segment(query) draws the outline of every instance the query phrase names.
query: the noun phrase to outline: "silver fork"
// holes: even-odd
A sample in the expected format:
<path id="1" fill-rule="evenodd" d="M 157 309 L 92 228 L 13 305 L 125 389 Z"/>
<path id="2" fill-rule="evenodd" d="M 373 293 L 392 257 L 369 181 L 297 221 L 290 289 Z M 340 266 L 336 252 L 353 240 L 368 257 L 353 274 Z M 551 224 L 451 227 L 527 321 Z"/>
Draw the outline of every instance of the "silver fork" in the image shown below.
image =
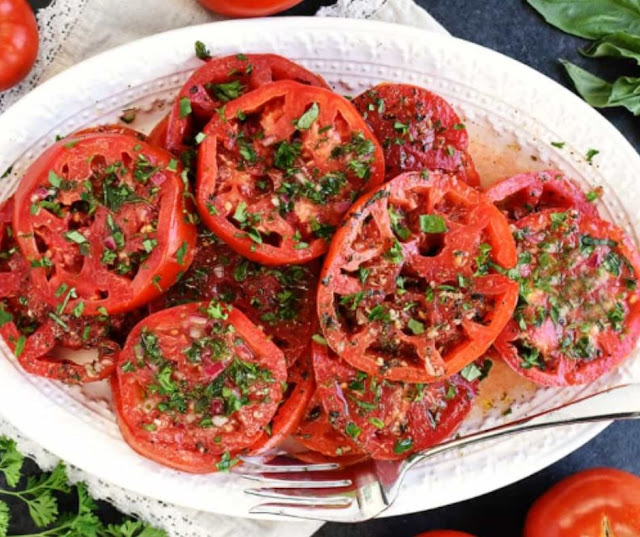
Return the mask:
<path id="1" fill-rule="evenodd" d="M 232 471 L 244 478 L 259 482 L 259 487 L 247 489 L 245 493 L 271 500 L 251 508 L 251 514 L 266 514 L 305 519 L 350 523 L 365 521 L 382 513 L 396 500 L 402 482 L 409 469 L 431 457 L 447 451 L 532 430 L 591 422 L 632 419 L 640 418 L 640 383 L 611 388 L 544 412 L 486 430 L 450 440 L 419 453 L 404 461 L 368 461 L 342 469 L 339 464 L 303 464 L 281 457 L 268 462 L 263 458 L 243 458 L 243 463 Z"/>

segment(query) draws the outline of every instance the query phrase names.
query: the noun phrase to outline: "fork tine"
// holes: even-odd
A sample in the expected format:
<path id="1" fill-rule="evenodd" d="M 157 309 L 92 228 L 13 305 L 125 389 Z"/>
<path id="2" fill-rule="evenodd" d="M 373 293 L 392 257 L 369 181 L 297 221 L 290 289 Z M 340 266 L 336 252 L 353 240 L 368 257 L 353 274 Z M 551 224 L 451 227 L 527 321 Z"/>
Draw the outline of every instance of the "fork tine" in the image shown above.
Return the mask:
<path id="1" fill-rule="evenodd" d="M 340 464 L 334 463 L 304 464 L 286 464 L 280 465 L 263 463 L 261 459 L 256 459 L 249 457 L 238 457 L 244 464 L 234 468 L 234 473 L 285 473 L 308 472 L 330 471 L 340 469 Z"/>
<path id="2" fill-rule="evenodd" d="M 352 503 L 351 506 L 327 508 L 309 506 L 308 508 L 296 506 L 274 503 L 260 504 L 250 509 L 250 514 L 275 515 L 297 519 L 308 520 L 316 520 L 328 522 L 351 523 L 360 520 L 357 508 L 354 508 Z"/>
<path id="3" fill-rule="evenodd" d="M 275 488 L 284 488 L 288 489 L 299 488 L 309 489 L 318 488 L 335 488 L 348 487 L 352 485 L 352 481 L 349 479 L 323 480 L 311 480 L 307 479 L 303 480 L 283 479 L 271 478 L 256 474 L 238 474 L 241 478 L 261 483 L 264 487 Z"/>
<path id="4" fill-rule="evenodd" d="M 354 499 L 343 495 L 318 496 L 303 494 L 285 494 L 272 489 L 251 488 L 245 490 L 246 494 L 269 499 L 280 500 L 284 503 L 292 505 L 299 505 L 301 506 L 308 505 L 320 507 L 345 507 L 350 505 Z"/>

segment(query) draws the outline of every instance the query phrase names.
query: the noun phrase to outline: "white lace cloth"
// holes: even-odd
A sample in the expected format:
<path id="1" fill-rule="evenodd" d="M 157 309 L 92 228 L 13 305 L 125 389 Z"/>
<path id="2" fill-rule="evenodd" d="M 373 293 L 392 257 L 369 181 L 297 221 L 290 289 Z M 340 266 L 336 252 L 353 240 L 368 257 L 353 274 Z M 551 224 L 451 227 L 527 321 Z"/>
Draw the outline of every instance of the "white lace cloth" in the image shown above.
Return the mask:
<path id="1" fill-rule="evenodd" d="M 0 94 L 0 113 L 35 86 L 75 63 L 110 48 L 139 38 L 175 28 L 222 19 L 206 11 L 194 0 L 54 0 L 52 4 L 38 13 L 40 36 L 40 50 L 37 62 L 30 76 L 14 89 Z M 110 502 L 123 512 L 135 515 L 157 527 L 164 528 L 171 537 L 234 537 L 242 535 L 261 537 L 305 537 L 313 534 L 322 524 L 313 522 L 297 523 L 260 521 L 228 517 L 178 507 L 133 493 L 94 477 L 74 467 L 68 467 L 68 473 L 73 482 L 84 481 L 93 496 Z M 337 4 L 320 10 L 317 15 L 353 18 L 367 18 L 422 27 L 446 34 L 446 30 L 412 0 L 338 0 Z M 0 435 L 14 438 L 22 452 L 32 457 L 44 469 L 51 469 L 57 462 L 56 457 L 23 435 L 0 416 Z"/>

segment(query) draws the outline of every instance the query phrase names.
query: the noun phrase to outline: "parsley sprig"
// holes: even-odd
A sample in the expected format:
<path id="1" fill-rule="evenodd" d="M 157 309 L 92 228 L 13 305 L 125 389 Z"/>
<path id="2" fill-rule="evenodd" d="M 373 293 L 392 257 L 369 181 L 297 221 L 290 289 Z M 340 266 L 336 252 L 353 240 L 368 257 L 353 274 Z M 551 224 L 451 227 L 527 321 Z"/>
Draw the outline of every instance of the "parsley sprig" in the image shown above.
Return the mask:
<path id="1" fill-rule="evenodd" d="M 0 537 L 19 537 L 9 535 L 11 519 L 11 509 L 5 500 L 12 499 L 26 506 L 37 531 L 21 537 L 166 537 L 165 532 L 148 526 L 140 521 L 128 519 L 119 524 L 103 524 L 97 514 L 97 505 L 88 493 L 86 485 L 82 483 L 73 486 L 68 483 L 65 467 L 61 462 L 50 472 L 35 476 L 25 476 L 23 470 L 25 458 L 18 450 L 14 441 L 0 436 Z M 77 500 L 77 509 L 73 512 L 59 512 L 59 500 L 63 495 L 75 493 Z"/>

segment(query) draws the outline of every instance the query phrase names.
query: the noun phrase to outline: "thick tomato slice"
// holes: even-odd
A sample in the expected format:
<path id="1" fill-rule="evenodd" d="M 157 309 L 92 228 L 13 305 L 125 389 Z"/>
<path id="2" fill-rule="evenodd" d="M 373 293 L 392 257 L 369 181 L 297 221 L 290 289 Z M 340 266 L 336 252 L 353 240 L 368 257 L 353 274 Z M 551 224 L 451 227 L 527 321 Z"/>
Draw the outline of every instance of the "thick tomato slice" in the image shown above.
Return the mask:
<path id="1" fill-rule="evenodd" d="M 356 202 L 335 236 L 324 265 L 318 292 L 318 310 L 321 327 L 330 346 L 355 368 L 389 380 L 412 382 L 434 382 L 457 373 L 484 353 L 510 319 L 518 298 L 518 286 L 504 275 L 493 273 L 496 266 L 501 270 L 511 268 L 516 262 L 515 246 L 506 219 L 482 194 L 448 174 L 411 172 L 400 176 Z"/>
<path id="2" fill-rule="evenodd" d="M 176 99 L 169 117 L 166 129 L 166 139 L 163 145 L 176 154 L 182 153 L 194 144 L 194 138 L 217 112 L 230 101 L 244 94 L 271 82 L 281 80 L 291 80 L 307 85 L 330 89 L 324 79 L 301 66 L 281 56 L 270 54 L 237 54 L 237 55 L 211 59 L 194 72 L 182 87 Z"/>
<path id="3" fill-rule="evenodd" d="M 133 448 L 162 464 L 187 471 L 200 472 L 215 471 L 215 460 L 222 456 L 219 466 L 233 455 L 255 444 L 273 417 L 283 396 L 283 386 L 287 378 L 286 361 L 280 350 L 238 310 L 214 301 L 182 305 L 155 313 L 143 320 L 132 330 L 118 359 L 117 382 L 119 419 Z"/>
<path id="4" fill-rule="evenodd" d="M 255 324 L 261 327 L 285 354 L 289 366 L 306 354 L 316 326 L 316 293 L 319 269 L 316 264 L 273 267 L 263 266 L 250 261 L 238 254 L 205 228 L 200 228 L 194 259 L 189 269 L 179 281 L 164 295 L 151 303 L 151 310 L 156 310 L 189 302 L 209 300 L 215 298 L 239 308 Z"/>
<path id="5" fill-rule="evenodd" d="M 640 292 L 637 288 L 637 280 L 640 275 L 640 255 L 624 232 L 609 222 L 583 215 L 577 211 L 549 209 L 524 218 L 515 223 L 514 236 L 519 255 L 518 266 L 509 274 L 519 282 L 521 298 L 513 317 L 495 343 L 496 350 L 513 369 L 536 383 L 546 385 L 561 385 L 582 384 L 596 379 L 624 359 L 633 350 L 640 334 Z"/>
<path id="6" fill-rule="evenodd" d="M 104 317 L 82 317 L 78 315 L 61 313 L 42 301 L 31 285 L 29 266 L 17 246 L 12 228 L 13 197 L 2 205 L 0 212 L 1 243 L 0 264 L 0 334 L 14 353 L 22 367 L 30 373 L 75 384 L 96 381 L 110 376 L 115 367 L 115 356 L 120 347 L 112 340 L 112 333 L 121 330 L 125 322 L 122 316 L 111 319 Z M 97 349 L 98 357 L 90 363 L 76 363 L 51 354 L 58 346 L 74 349 Z"/>
<path id="7" fill-rule="evenodd" d="M 18 245 L 31 266 L 31 280 L 37 291 L 50 306 L 61 307 L 63 313 L 77 312 L 90 316 L 114 314 L 133 310 L 159 295 L 173 284 L 180 273 L 188 268 L 193 256 L 197 230 L 192 223 L 179 164 L 167 153 L 130 136 L 103 132 L 64 139 L 47 150 L 27 171 L 16 192 L 13 222 Z"/>
<path id="8" fill-rule="evenodd" d="M 354 99 L 353 104 L 359 111 L 372 131 L 381 142 L 384 149 L 387 180 L 407 171 L 440 170 L 457 174 L 461 179 L 473 186 L 479 186 L 480 180 L 468 151 L 468 135 L 465 127 L 456 113 L 447 101 L 423 88 L 404 84 L 383 83 L 365 92 Z"/>
<path id="9" fill-rule="evenodd" d="M 251 451 L 251 455 L 261 455 L 271 453 L 291 435 L 296 431 L 303 418 L 310 400 L 314 392 L 315 385 L 309 356 L 305 356 L 289 368 L 287 379 L 287 390 L 279 407 L 272 421 L 267 427 L 261 438 L 255 443 Z"/>
<path id="10" fill-rule="evenodd" d="M 588 200 L 583 190 L 570 178 L 558 170 L 546 170 L 544 171 L 523 173 L 500 181 L 487 190 L 484 194 L 511 220 L 518 220 L 531 213 L 551 208 L 569 209 L 573 208 L 579 210 L 584 214 L 593 217 L 598 217 L 598 212 L 596 206 Z M 595 199 L 600 196 L 596 190 L 589 194 Z"/>
<path id="11" fill-rule="evenodd" d="M 382 151 L 375 139 L 349 102 L 342 97 L 325 89 L 303 86 L 295 82 L 281 81 L 262 87 L 227 104 L 224 113 L 213 119 L 206 127 L 200 149 L 196 198 L 199 211 L 206 225 L 234 249 L 249 259 L 269 265 L 303 263 L 318 257 L 326 252 L 330 237 L 354 199 L 362 192 L 378 185 L 383 181 L 384 167 Z"/>
<path id="12" fill-rule="evenodd" d="M 313 362 L 317 385 L 317 393 L 333 426 L 358 445 L 366 453 L 376 460 L 388 460 L 403 459 L 414 453 L 441 442 L 455 430 L 470 411 L 477 387 L 477 381 L 469 382 L 460 375 L 456 375 L 443 382 L 431 384 L 410 384 L 386 381 L 357 370 L 353 368 L 324 345 L 313 343 Z"/>
<path id="13" fill-rule="evenodd" d="M 582 537 L 586 536 L 619 537 L 632 537 L 640 535 L 640 478 L 632 474 L 611 468 L 594 468 L 570 476 L 553 487 L 536 501 L 527 516 L 522 537 Z"/>
<path id="14" fill-rule="evenodd" d="M 333 422 L 338 418 L 334 415 L 329 416 L 322 404 L 319 394 L 316 390 L 309 402 L 302 420 L 293 438 L 312 452 L 332 459 L 339 458 L 341 462 L 346 461 L 350 462 L 363 460 L 366 456 L 361 450 L 356 443 L 332 426 Z M 309 459 L 304 452 L 296 455 L 311 462 L 315 462 L 319 459 Z"/>

